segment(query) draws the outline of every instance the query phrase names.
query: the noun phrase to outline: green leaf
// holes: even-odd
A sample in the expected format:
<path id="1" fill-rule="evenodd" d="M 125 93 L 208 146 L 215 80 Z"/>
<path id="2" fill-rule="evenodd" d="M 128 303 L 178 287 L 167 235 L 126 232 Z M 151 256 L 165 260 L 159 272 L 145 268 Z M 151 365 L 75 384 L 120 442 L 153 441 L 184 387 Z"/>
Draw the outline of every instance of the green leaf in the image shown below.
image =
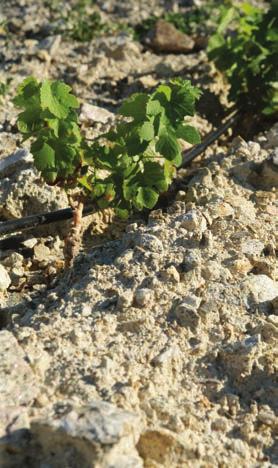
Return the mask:
<path id="1" fill-rule="evenodd" d="M 220 49 L 226 45 L 226 43 L 225 39 L 222 34 L 213 34 L 210 38 L 208 44 L 208 49 L 209 58 L 212 58 L 212 60 L 215 54 L 217 56 L 216 50 L 219 49 Z"/>
<path id="2" fill-rule="evenodd" d="M 92 184 L 88 175 L 83 175 L 83 176 L 77 179 L 78 183 L 83 187 L 89 191 L 92 192 L 93 190 Z"/>
<path id="3" fill-rule="evenodd" d="M 149 186 L 155 188 L 161 192 L 166 191 L 170 182 L 166 171 L 165 170 L 165 164 L 161 164 L 158 162 L 151 161 L 147 161 L 144 165 L 144 171 L 142 175 L 142 180 L 145 186 Z"/>
<path id="4" fill-rule="evenodd" d="M 34 132 L 43 127 L 43 122 L 40 118 L 40 109 L 27 109 L 27 110 L 23 112 L 18 115 L 17 123 L 18 129 L 21 133 L 25 134 L 26 133 L 30 133 Z"/>
<path id="5" fill-rule="evenodd" d="M 146 108 L 149 98 L 147 94 L 139 93 L 135 93 L 137 94 L 133 94 L 130 98 L 126 99 L 119 109 L 118 113 L 124 116 L 129 117 L 133 117 L 134 121 L 138 122 L 139 121 L 144 120 L 146 116 Z"/>
<path id="6" fill-rule="evenodd" d="M 59 81 L 53 81 L 47 80 L 42 83 L 40 92 L 41 100 L 41 104 L 43 109 L 48 109 L 52 114 L 61 119 L 67 117 L 71 108 L 78 108 L 79 106 L 78 100 L 71 93 L 71 87 Z"/>
<path id="7" fill-rule="evenodd" d="M 61 139 L 65 139 L 66 140 L 68 144 L 75 145 L 80 143 L 82 138 L 81 139 L 81 135 L 79 127 L 75 122 L 69 121 L 64 121 L 59 124 L 58 129 L 59 127 L 59 132 L 57 136 Z M 51 121 L 53 125 L 60 123 L 57 119 L 56 122 Z"/>
<path id="8" fill-rule="evenodd" d="M 23 81 L 17 88 L 17 94 L 13 100 L 14 105 L 25 109 L 29 108 L 40 107 L 39 90 L 40 85 L 38 81 L 34 77 L 30 76 Z"/>
<path id="9" fill-rule="evenodd" d="M 141 142 L 146 141 L 151 141 L 154 137 L 154 128 L 152 122 L 148 121 L 145 121 L 142 125 L 142 126 L 138 128 L 138 135 L 140 139 Z"/>
<path id="10" fill-rule="evenodd" d="M 40 171 L 44 171 L 46 169 L 51 169 L 55 168 L 55 152 L 53 148 L 45 142 L 39 141 L 34 143 L 31 146 L 31 152 L 32 152 L 34 156 L 34 160 L 36 168 Z"/>
<path id="11" fill-rule="evenodd" d="M 116 217 L 117 215 L 120 219 L 124 220 L 127 220 L 129 216 L 129 211 L 126 209 L 121 208 L 117 207 L 115 210 L 115 211 Z"/>
<path id="12" fill-rule="evenodd" d="M 191 144 L 196 145 L 194 144 L 198 144 L 202 141 L 201 140 L 198 130 L 193 127 L 193 126 L 188 125 L 184 125 L 180 124 L 177 130 L 176 134 L 177 138 L 181 138 Z"/>
<path id="13" fill-rule="evenodd" d="M 172 162 L 165 160 L 164 165 L 164 171 L 165 181 L 167 182 L 168 186 L 171 182 L 176 173 L 176 170 L 172 163 Z"/>
<path id="14" fill-rule="evenodd" d="M 171 163 L 175 165 L 177 167 L 179 167 L 182 163 L 183 160 L 181 150 L 172 161 L 171 159 Z"/>
<path id="15" fill-rule="evenodd" d="M 278 29 L 278 1 L 270 1 L 268 6 L 259 8 L 255 7 L 249 3 L 240 3 L 229 9 L 225 9 L 218 26 L 217 33 L 211 37 L 208 47 L 208 57 L 213 60 L 217 68 L 224 73 L 230 87 L 229 98 L 246 111 L 247 109 L 250 114 L 263 112 L 266 106 L 271 110 L 271 81 L 277 81 L 277 42 L 276 38 Z"/>
<path id="16" fill-rule="evenodd" d="M 235 17 L 237 13 L 236 9 L 234 8 L 228 8 L 225 12 L 221 20 L 220 24 L 217 29 L 217 31 L 220 35 L 221 34 L 226 30 L 229 25 L 233 20 Z"/>
<path id="17" fill-rule="evenodd" d="M 106 185 L 103 183 L 96 182 L 93 189 L 93 193 L 95 197 L 102 197 L 100 196 L 104 195 L 106 189 Z"/>
<path id="18" fill-rule="evenodd" d="M 50 118 L 52 119 L 46 119 L 47 124 L 49 128 L 53 130 L 54 135 L 58 138 L 59 136 L 59 120 L 55 118 Z"/>
<path id="19" fill-rule="evenodd" d="M 175 136 L 168 133 L 169 134 L 164 134 L 160 136 L 158 141 L 157 142 L 155 147 L 158 152 L 168 160 L 172 160 L 177 156 L 180 151 L 180 146 Z"/>
<path id="20" fill-rule="evenodd" d="M 156 191 L 151 188 L 147 187 L 139 187 L 139 188 L 136 195 L 135 202 L 138 209 L 140 210 L 144 208 L 152 209 L 156 204 L 158 200 L 159 196 L 159 195 Z"/>
<path id="21" fill-rule="evenodd" d="M 134 156 L 144 152 L 147 148 L 149 143 L 145 140 L 141 140 L 139 137 L 138 132 L 138 128 L 135 128 L 126 138 L 126 148 L 129 155 L 130 156 Z"/>
<path id="22" fill-rule="evenodd" d="M 138 172 L 134 172 L 136 173 L 132 173 L 127 177 L 125 177 L 122 183 L 123 194 L 126 201 L 130 201 L 136 194 L 139 185 L 138 178 Z M 140 181 L 140 176 L 139 179 Z"/>
<path id="23" fill-rule="evenodd" d="M 196 87 L 192 86 L 189 80 L 183 81 L 176 79 L 171 81 L 172 88 L 171 103 L 171 119 L 174 120 L 183 121 L 184 117 L 188 115 L 193 117 L 195 110 L 195 102 L 199 97 L 201 93 Z"/>
<path id="24" fill-rule="evenodd" d="M 104 197 L 107 202 L 109 202 L 109 203 L 113 201 L 116 195 L 115 188 L 113 183 L 108 183 L 106 186 L 105 193 Z"/>
<path id="25" fill-rule="evenodd" d="M 172 90 L 171 86 L 167 85 L 160 85 L 156 90 L 155 95 L 162 94 L 164 95 L 167 101 L 170 101 L 171 99 Z"/>
<path id="26" fill-rule="evenodd" d="M 152 116 L 156 116 L 164 112 L 164 107 L 160 104 L 159 100 L 153 99 L 151 99 L 147 104 L 146 108 L 146 112 L 147 116 L 151 117 Z"/>

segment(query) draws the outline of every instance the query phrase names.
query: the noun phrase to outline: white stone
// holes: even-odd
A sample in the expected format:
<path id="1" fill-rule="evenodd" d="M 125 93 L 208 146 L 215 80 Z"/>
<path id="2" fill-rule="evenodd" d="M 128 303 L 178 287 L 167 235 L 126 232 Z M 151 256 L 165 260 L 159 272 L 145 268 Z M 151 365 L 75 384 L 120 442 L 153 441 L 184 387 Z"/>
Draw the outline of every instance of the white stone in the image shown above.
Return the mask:
<path id="1" fill-rule="evenodd" d="M 25 353 L 18 343 L 13 334 L 3 329 L 0 333 L 0 354 L 2 357 L 0 363 L 0 406 L 26 405 L 30 403 L 35 399 L 38 392 L 38 387 L 36 383 L 34 374 L 28 362 Z"/>
<path id="2" fill-rule="evenodd" d="M 187 212 L 182 218 L 181 225 L 181 226 L 188 230 L 188 231 L 192 231 L 197 230 L 202 232 L 206 231 L 207 223 L 205 219 L 201 214 L 194 210 Z"/>
<path id="3" fill-rule="evenodd" d="M 45 462 L 40 465 L 49 465 L 49 453 L 51 453 L 51 466 L 72 466 L 72 454 L 74 454 L 75 466 L 98 466 L 115 468 L 126 467 L 142 468 L 143 463 L 136 449 L 136 444 L 139 438 L 141 427 L 141 422 L 139 416 L 103 401 L 91 401 L 89 405 L 81 407 L 75 407 L 61 415 L 50 408 L 47 417 L 35 420 L 31 424 L 32 435 L 40 447 L 40 454 Z"/>
<path id="4" fill-rule="evenodd" d="M 152 290 L 151 290 L 147 288 L 139 288 L 135 293 L 135 300 L 138 306 L 144 306 L 150 303 L 152 299 L 153 294 Z"/>
<path id="5" fill-rule="evenodd" d="M 33 157 L 29 152 L 28 150 L 24 149 L 17 149 L 15 152 L 4 158 L 0 160 L 0 176 L 1 178 L 6 177 L 17 170 L 27 162 L 31 162 L 33 161 Z"/>
<path id="6" fill-rule="evenodd" d="M 16 252 L 13 252 L 12 254 L 5 258 L 5 260 L 3 260 L 3 264 L 8 267 L 15 268 L 19 268 L 22 266 L 24 259 L 24 257 L 20 254 Z"/>
<path id="7" fill-rule="evenodd" d="M 247 240 L 242 242 L 241 247 L 242 254 L 243 253 L 247 255 L 260 255 L 265 246 L 264 243 L 259 240 L 255 239 L 249 239 Z"/>
<path id="8" fill-rule="evenodd" d="M 9 275 L 7 271 L 4 267 L 4 266 L 0 264 L 0 291 L 4 292 L 5 291 L 7 290 L 11 283 L 11 280 Z"/>
<path id="9" fill-rule="evenodd" d="M 242 284 L 242 290 L 245 300 L 246 304 L 254 303 L 259 304 L 264 302 L 273 300 L 278 294 L 278 283 L 273 280 L 266 275 L 250 275 Z"/>
<path id="10" fill-rule="evenodd" d="M 80 121 L 83 122 L 89 122 L 93 123 L 96 122 L 103 123 L 103 124 L 107 123 L 109 119 L 113 119 L 114 118 L 114 114 L 103 108 L 86 103 L 84 103 L 81 108 Z"/>
<path id="11" fill-rule="evenodd" d="M 25 240 L 23 243 L 24 246 L 31 249 L 38 243 L 38 240 L 35 238 L 32 238 Z"/>

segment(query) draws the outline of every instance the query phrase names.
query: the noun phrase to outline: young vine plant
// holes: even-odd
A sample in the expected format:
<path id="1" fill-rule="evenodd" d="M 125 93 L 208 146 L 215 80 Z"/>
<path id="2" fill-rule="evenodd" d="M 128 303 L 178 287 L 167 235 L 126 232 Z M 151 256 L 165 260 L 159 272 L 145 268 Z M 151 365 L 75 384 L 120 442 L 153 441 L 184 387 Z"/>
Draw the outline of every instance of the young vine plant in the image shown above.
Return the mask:
<path id="1" fill-rule="evenodd" d="M 217 68 L 225 74 L 230 85 L 229 98 L 239 104 L 241 108 L 259 114 L 272 115 L 278 112 L 278 0 L 272 0 L 268 7 L 259 8 L 246 3 L 229 7 L 223 7 L 216 33 L 211 37 L 208 47 L 208 57 L 213 60 Z"/>
<path id="2" fill-rule="evenodd" d="M 79 102 L 68 85 L 60 81 L 47 80 L 40 82 L 33 77 L 27 77 L 18 88 L 14 104 L 23 110 L 18 116 L 17 125 L 25 140 L 31 138 L 31 152 L 34 157 L 34 164 L 48 184 L 58 184 L 65 188 L 79 186 L 85 194 L 93 200 L 99 208 L 113 207 L 118 215 L 125 218 L 133 207 L 138 210 L 146 208 L 151 209 L 156 205 L 160 193 L 167 191 L 177 168 L 182 162 L 182 150 L 180 138 L 194 145 L 200 142 L 199 132 L 184 119 L 194 115 L 196 101 L 200 95 L 200 91 L 188 82 L 177 78 L 157 87 L 152 94 L 136 93 L 124 101 L 118 112 L 122 116 L 114 127 L 91 142 L 87 141 L 81 131 L 78 114 Z"/>

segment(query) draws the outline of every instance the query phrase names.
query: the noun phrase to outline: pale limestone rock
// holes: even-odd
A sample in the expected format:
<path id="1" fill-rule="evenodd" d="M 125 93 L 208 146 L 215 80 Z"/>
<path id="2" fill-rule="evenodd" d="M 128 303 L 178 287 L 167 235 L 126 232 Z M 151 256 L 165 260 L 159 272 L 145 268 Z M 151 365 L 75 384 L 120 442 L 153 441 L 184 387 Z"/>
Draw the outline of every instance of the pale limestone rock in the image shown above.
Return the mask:
<path id="1" fill-rule="evenodd" d="M 147 233 L 144 234 L 142 233 L 135 238 L 135 244 L 143 248 L 144 249 L 149 250 L 153 252 L 162 252 L 163 250 L 163 245 L 161 241 L 154 235 Z"/>
<path id="2" fill-rule="evenodd" d="M 242 241 L 241 246 L 241 252 L 246 255 L 249 256 L 259 256 L 263 250 L 265 246 L 263 242 L 257 239 L 249 239 L 245 241 Z"/>
<path id="3" fill-rule="evenodd" d="M 173 265 L 162 271 L 160 273 L 163 280 L 166 282 L 168 281 L 174 283 L 179 283 L 180 281 L 180 275 L 176 268 Z"/>
<path id="4" fill-rule="evenodd" d="M 16 171 L 21 170 L 28 163 L 29 163 L 33 161 L 33 157 L 29 152 L 28 150 L 24 149 L 17 149 L 16 151 L 4 158 L 0 160 L 0 178 L 8 177 Z"/>
<path id="5" fill-rule="evenodd" d="M 147 305 L 151 305 L 153 297 L 153 291 L 147 288 L 139 288 L 135 293 L 135 301 L 138 306 L 143 307 Z"/>
<path id="6" fill-rule="evenodd" d="M 198 312 L 198 309 L 201 303 L 201 298 L 194 295 L 190 295 L 183 298 L 181 303 L 178 304 L 174 307 L 173 316 L 181 326 L 190 328 L 192 332 L 195 332 L 200 322 L 201 318 Z"/>
<path id="7" fill-rule="evenodd" d="M 274 281 L 266 275 L 250 275 L 247 279 L 243 281 L 241 285 L 242 297 L 246 304 L 250 307 L 253 305 L 261 306 L 262 308 L 267 307 L 269 302 L 273 300 L 278 294 L 278 283 Z"/>
<path id="8" fill-rule="evenodd" d="M 113 120 L 115 115 L 104 108 L 103 108 L 89 104 L 90 103 L 84 103 L 81 108 L 80 121 L 83 122 L 93 124 L 97 122 L 103 123 L 104 124 L 108 122 L 109 120 Z"/>
<path id="9" fill-rule="evenodd" d="M 7 257 L 2 261 L 3 265 L 8 267 L 15 268 L 21 267 L 23 263 L 24 259 L 24 257 L 20 254 L 17 252 L 13 252 L 12 254 Z"/>
<path id="10" fill-rule="evenodd" d="M 11 283 L 11 279 L 7 271 L 4 267 L 4 266 L 0 264 L 0 292 L 4 292 L 7 290 Z"/>
<path id="11" fill-rule="evenodd" d="M 31 433 L 40 447 L 39 455 L 43 464 L 50 464 L 56 468 L 66 464 L 71 467 L 80 466 L 88 468 L 134 467 L 141 468 L 143 464 L 135 447 L 138 440 L 141 427 L 140 418 L 135 414 L 123 410 L 103 401 L 95 401 L 86 406 L 70 408 L 66 413 L 60 415 L 50 410 L 48 416 L 31 422 Z"/>
<path id="12" fill-rule="evenodd" d="M 28 446 L 30 439 L 30 435 L 29 431 L 30 425 L 27 409 L 22 406 L 18 406 L 0 405 L 0 463 L 2 467 L 23 467 L 23 455 L 25 450 L 28 450 Z"/>
<path id="13" fill-rule="evenodd" d="M 38 385 L 32 370 L 26 359 L 26 356 L 23 350 L 19 345 L 15 337 L 8 331 L 2 330 L 4 331 L 0 331 L 0 355 L 2 356 L 0 364 L 0 405 L 5 406 L 11 405 L 9 406 L 27 405 L 32 403 L 38 393 Z"/>
<path id="14" fill-rule="evenodd" d="M 50 186 L 43 183 L 37 171 L 29 166 L 28 167 L 14 173 L 12 177 L 6 178 L 0 180 L 0 212 L 4 212 L 6 217 L 13 218 L 17 218 L 47 211 L 55 210 L 68 207 L 68 199 L 66 193 L 60 188 L 56 186 Z"/>
<path id="15" fill-rule="evenodd" d="M 189 231 L 193 231 L 197 230 L 201 232 L 203 232 L 206 230 L 207 224 L 206 220 L 202 214 L 196 211 L 192 210 L 183 215 L 181 221 L 181 227 L 183 227 Z"/>
<path id="16" fill-rule="evenodd" d="M 219 355 L 221 360 L 225 366 L 226 370 L 234 379 L 238 380 L 242 380 L 247 376 L 251 374 L 254 363 L 258 363 L 259 359 L 262 354 L 262 350 L 261 339 L 260 335 L 256 335 L 249 337 L 242 341 L 238 341 L 225 346 L 220 350 Z"/>

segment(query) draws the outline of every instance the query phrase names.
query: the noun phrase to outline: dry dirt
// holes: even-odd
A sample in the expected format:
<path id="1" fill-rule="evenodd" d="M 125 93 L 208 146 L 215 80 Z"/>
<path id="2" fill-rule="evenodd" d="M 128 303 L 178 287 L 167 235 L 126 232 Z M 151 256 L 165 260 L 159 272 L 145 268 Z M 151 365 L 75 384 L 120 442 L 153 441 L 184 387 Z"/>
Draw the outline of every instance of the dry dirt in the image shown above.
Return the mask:
<path id="1" fill-rule="evenodd" d="M 247 141 L 239 136 L 230 141 L 226 137 L 208 149 L 205 154 L 179 175 L 179 190 L 174 201 L 166 208 L 154 210 L 147 219 L 137 215 L 125 223 L 119 223 L 109 211 L 86 218 L 82 249 L 71 270 L 63 271 L 63 238 L 69 228 L 68 221 L 18 235 L 10 246 L 0 251 L 0 283 L 2 308 L 0 312 L 0 468 L 20 467 L 47 468 L 122 468 L 239 467 L 266 468 L 278 466 L 278 408 L 277 353 L 278 324 L 277 197 L 278 175 L 277 164 L 278 124 Z M 66 79 L 83 102 L 100 108 L 82 107 L 82 124 L 88 135 L 94 135 L 114 120 L 114 111 L 124 97 L 134 91 L 150 89 L 159 82 L 178 73 L 199 83 L 206 91 L 196 122 L 203 135 L 217 124 L 219 101 L 225 102 L 225 94 L 219 98 L 213 95 L 221 86 L 209 69 L 204 51 L 174 54 L 155 53 L 124 33 L 112 33 L 83 44 L 53 34 L 53 21 L 49 23 L 49 9 L 36 1 L 18 0 L 3 4 L 3 16 L 11 22 L 9 38 L 3 32 L 0 38 L 2 61 L 0 69 L 0 80 L 12 76 L 11 86 L 0 110 L 0 162 L 20 147 L 19 136 L 15 129 L 16 112 L 10 99 L 18 83 L 27 75 Z M 25 157 L 0 172 L 0 215 L 2 221 L 68 206 L 67 198 L 61 190 L 47 187 L 34 169 L 25 143 Z M 172 2 L 118 2 L 97 2 L 103 18 L 117 20 L 124 18 L 132 25 L 153 11 L 159 14 Z"/>

